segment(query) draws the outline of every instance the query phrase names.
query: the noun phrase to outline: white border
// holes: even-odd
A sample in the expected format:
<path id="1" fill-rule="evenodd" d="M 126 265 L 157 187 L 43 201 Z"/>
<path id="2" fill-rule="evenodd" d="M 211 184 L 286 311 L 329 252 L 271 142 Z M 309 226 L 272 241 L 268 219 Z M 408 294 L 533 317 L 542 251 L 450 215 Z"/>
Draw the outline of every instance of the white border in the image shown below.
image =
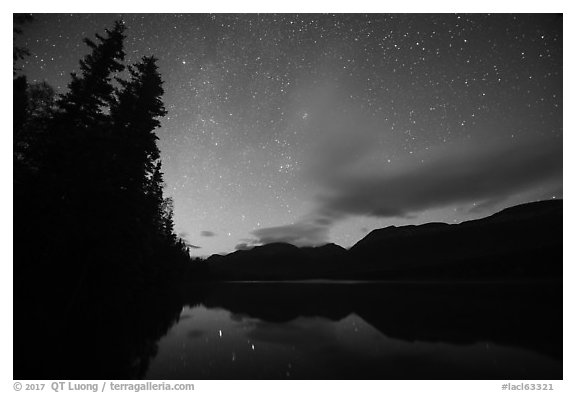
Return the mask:
<path id="1" fill-rule="evenodd" d="M 12 220 L 13 213 L 12 166 L 12 113 L 11 82 L 8 78 L 12 74 L 11 63 L 7 58 L 11 47 L 11 12 L 24 12 L 50 13 L 59 12 L 137 12 L 142 13 L 157 12 L 168 13 L 177 12 L 192 13 L 215 12 L 237 13 L 260 12 L 329 12 L 334 13 L 357 12 L 416 12 L 420 13 L 437 12 L 480 12 L 545 13 L 564 12 L 564 69 L 568 71 L 564 75 L 564 108 L 573 108 L 574 76 L 574 53 L 570 45 L 574 40 L 574 10 L 570 1 L 516 1 L 486 0 L 479 2 L 464 2 L 459 0 L 392 2 L 348 2 L 292 0 L 288 2 L 262 1 L 197 1 L 147 2 L 132 0 L 119 2 L 106 0 L 89 3 L 77 1 L 46 1 L 32 0 L 24 2 L 2 2 L 1 22 L 5 32 L 2 36 L 2 45 L 4 56 L 2 78 L 3 119 L 6 124 L 2 129 L 9 142 L 2 145 L 1 163 L 0 168 L 4 181 L 0 194 L 4 211 L 1 227 L 1 273 L 0 299 L 4 316 L 1 326 L 3 341 L 0 374 L 0 389 L 7 392 L 13 391 L 12 366 Z M 354 391 L 431 392 L 453 393 L 460 392 L 499 392 L 503 383 L 516 381 L 195 381 L 195 391 L 210 392 L 224 391 L 247 392 L 268 392 L 273 389 L 275 393 L 293 392 L 298 390 L 348 392 Z M 572 223 L 576 222 L 572 204 L 574 187 L 571 177 L 566 176 L 563 189 L 565 202 L 564 214 L 564 381 L 552 381 L 555 391 L 576 391 L 574 376 L 576 365 L 574 361 L 574 308 L 570 300 L 574 298 L 574 267 L 575 259 Z M 569 132 L 564 134 L 564 173 L 570 175 L 575 167 L 571 148 L 575 147 L 572 131 L 574 120 L 564 111 L 564 126 Z M 42 325 L 39 320 L 39 331 Z"/>

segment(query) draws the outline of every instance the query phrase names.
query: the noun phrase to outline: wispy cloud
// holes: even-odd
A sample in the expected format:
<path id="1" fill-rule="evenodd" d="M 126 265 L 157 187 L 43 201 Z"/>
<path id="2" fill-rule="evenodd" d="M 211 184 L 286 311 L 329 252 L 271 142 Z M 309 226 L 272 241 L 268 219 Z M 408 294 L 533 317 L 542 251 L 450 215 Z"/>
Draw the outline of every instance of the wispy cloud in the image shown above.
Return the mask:
<path id="1" fill-rule="evenodd" d="M 479 147 L 467 145 L 428 155 L 423 163 L 402 165 L 400 168 L 387 170 L 383 165 L 379 171 L 372 168 L 359 172 L 342 173 L 332 177 L 326 184 L 327 188 L 318 199 L 319 210 L 345 215 L 361 215 L 379 217 L 407 217 L 428 209 L 440 208 L 451 205 L 475 202 L 484 207 L 489 207 L 514 195 L 540 185 L 556 186 L 562 182 L 562 140 L 535 140 L 504 145 L 490 144 Z"/>
<path id="2" fill-rule="evenodd" d="M 418 150 L 402 157 L 389 150 L 388 146 L 398 146 L 398 133 L 392 132 L 381 119 L 373 118 L 348 106 L 345 111 L 340 109 L 343 100 L 332 87 L 326 86 L 306 103 L 310 113 L 306 133 L 308 140 L 302 159 L 302 176 L 318 189 L 313 209 L 305 217 L 293 224 L 259 229 L 251 233 L 256 237 L 255 243 L 286 242 L 298 245 L 327 243 L 330 228 L 338 221 L 351 216 L 363 216 L 385 218 L 411 218 L 426 210 L 461 206 L 474 203 L 476 212 L 489 209 L 516 195 L 539 190 L 562 189 L 562 138 L 538 134 L 530 138 L 505 138 L 502 129 L 487 130 L 482 136 Z"/>
<path id="3" fill-rule="evenodd" d="M 325 223 L 318 223 L 313 220 L 309 220 L 289 225 L 264 228 L 251 232 L 258 239 L 254 242 L 257 244 L 266 244 L 280 242 L 289 243 L 298 246 L 304 246 L 321 244 L 328 242 L 328 225 Z"/>

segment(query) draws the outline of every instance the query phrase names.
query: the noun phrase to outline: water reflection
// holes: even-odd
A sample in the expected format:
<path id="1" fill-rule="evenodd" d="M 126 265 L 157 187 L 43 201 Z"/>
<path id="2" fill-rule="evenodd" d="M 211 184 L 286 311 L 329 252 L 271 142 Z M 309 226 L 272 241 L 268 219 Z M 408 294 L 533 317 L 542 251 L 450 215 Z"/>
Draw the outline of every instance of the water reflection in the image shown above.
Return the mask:
<path id="1" fill-rule="evenodd" d="M 317 283 L 196 283 L 181 291 L 147 293 L 139 297 L 99 292 L 98 298 L 78 298 L 77 307 L 66 309 L 58 307 L 18 307 L 31 312 L 15 312 L 14 333 L 14 379 L 21 379 L 299 379 L 562 379 L 562 283 Z"/>
<path id="2" fill-rule="evenodd" d="M 202 305 L 188 306 L 183 309 L 180 320 L 158 344 L 158 353 L 151 363 L 145 378 L 157 379 L 425 379 L 562 379 L 561 345 L 552 336 L 561 337 L 561 308 L 549 306 L 557 301 L 558 289 L 552 285 L 490 284 L 441 285 L 437 284 L 359 284 L 353 285 L 255 283 L 251 284 L 222 284 L 210 287 Z M 548 328 L 542 329 L 542 324 L 525 317 L 518 319 L 527 309 L 534 315 L 548 319 Z"/>

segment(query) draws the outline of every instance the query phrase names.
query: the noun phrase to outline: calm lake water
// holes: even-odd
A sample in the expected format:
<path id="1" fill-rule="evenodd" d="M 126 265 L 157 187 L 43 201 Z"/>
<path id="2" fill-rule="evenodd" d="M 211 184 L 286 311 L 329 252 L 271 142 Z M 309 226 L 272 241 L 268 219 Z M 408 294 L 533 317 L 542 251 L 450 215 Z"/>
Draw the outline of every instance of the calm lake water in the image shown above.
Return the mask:
<path id="1" fill-rule="evenodd" d="M 157 353 L 150 361 L 144 378 L 149 379 L 562 379 L 562 289 L 558 284 L 464 283 L 460 284 L 388 283 L 317 283 L 240 283 L 216 284 L 207 288 L 203 299 L 184 306 L 177 321 L 157 343 Z"/>

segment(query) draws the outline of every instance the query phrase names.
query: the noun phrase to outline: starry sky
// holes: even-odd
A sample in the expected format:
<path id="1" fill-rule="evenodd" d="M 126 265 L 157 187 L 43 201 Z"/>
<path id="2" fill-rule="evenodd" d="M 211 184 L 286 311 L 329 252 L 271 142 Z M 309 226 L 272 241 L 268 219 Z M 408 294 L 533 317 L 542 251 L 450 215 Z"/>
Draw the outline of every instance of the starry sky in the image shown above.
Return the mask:
<path id="1" fill-rule="evenodd" d="M 562 97 L 562 15 L 519 14 L 34 14 L 15 42 L 28 48 L 32 55 L 19 64 L 30 81 L 45 81 L 63 93 L 80 58 L 89 52 L 81 37 L 92 37 L 122 18 L 127 26 L 125 47 L 128 64 L 146 55 L 157 55 L 165 89 L 164 100 L 168 113 L 158 131 L 167 195 L 174 199 L 176 231 L 192 245 L 192 255 L 205 256 L 282 240 L 301 246 L 333 242 L 348 248 L 374 228 L 439 221 L 453 223 L 485 216 L 508 206 L 536 200 L 562 197 Z"/>

